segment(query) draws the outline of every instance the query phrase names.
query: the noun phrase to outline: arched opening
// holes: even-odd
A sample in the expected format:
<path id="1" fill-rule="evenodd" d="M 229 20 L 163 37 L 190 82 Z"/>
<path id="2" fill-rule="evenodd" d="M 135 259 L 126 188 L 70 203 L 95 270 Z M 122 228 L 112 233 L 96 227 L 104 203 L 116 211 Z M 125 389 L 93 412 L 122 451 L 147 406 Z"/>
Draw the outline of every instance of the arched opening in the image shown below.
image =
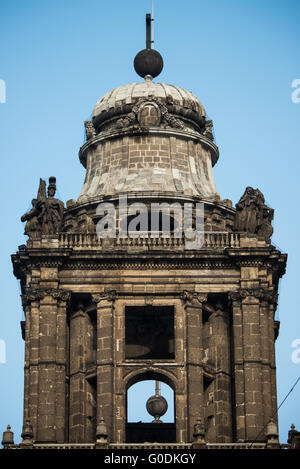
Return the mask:
<path id="1" fill-rule="evenodd" d="M 133 443 L 156 442 L 163 442 L 167 443 L 176 442 L 175 405 L 175 392 L 174 383 L 166 376 L 160 373 L 149 371 L 137 375 L 130 379 L 126 388 L 126 443 Z"/>

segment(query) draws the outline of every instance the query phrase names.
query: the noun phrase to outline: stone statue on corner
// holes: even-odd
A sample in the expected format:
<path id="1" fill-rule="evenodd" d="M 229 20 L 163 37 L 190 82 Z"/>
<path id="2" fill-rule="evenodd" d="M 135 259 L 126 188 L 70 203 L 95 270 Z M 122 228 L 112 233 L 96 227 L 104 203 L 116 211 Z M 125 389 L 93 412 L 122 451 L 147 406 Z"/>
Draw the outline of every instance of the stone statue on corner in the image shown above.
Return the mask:
<path id="1" fill-rule="evenodd" d="M 238 232 L 246 232 L 256 234 L 268 243 L 269 243 L 273 232 L 272 222 L 274 215 L 274 210 L 267 206 L 263 195 L 259 189 L 254 189 L 251 187 L 247 187 L 242 197 L 236 205 L 236 213 L 234 226 L 234 230 Z"/>
<path id="2" fill-rule="evenodd" d="M 25 227 L 24 234 L 28 235 L 30 238 L 35 239 L 39 238 L 41 234 L 46 235 L 53 235 L 58 233 L 61 228 L 64 211 L 64 203 L 54 197 L 56 190 L 56 178 L 52 176 L 49 179 L 48 191 L 46 196 L 46 182 L 40 178 L 40 181 L 37 198 L 32 200 L 32 209 L 26 213 L 21 218 L 22 222 L 27 221 Z"/>

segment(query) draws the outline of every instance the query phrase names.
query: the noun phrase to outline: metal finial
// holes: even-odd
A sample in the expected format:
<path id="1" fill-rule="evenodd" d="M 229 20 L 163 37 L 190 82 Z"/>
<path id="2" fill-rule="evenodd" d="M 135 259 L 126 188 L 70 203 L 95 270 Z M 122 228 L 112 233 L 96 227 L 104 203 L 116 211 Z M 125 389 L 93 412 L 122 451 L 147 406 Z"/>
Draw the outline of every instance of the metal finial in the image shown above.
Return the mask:
<path id="1" fill-rule="evenodd" d="M 146 14 L 146 49 L 151 49 L 151 42 L 152 44 L 151 37 L 151 14 L 147 13 L 149 14 Z"/>
<path id="2" fill-rule="evenodd" d="M 143 78 L 149 75 L 153 78 L 159 75 L 163 68 L 163 60 L 159 52 L 151 48 L 152 41 L 151 38 L 151 21 L 153 21 L 149 12 L 146 16 L 146 49 L 139 52 L 136 56 L 134 60 L 134 67 L 137 74 Z"/>

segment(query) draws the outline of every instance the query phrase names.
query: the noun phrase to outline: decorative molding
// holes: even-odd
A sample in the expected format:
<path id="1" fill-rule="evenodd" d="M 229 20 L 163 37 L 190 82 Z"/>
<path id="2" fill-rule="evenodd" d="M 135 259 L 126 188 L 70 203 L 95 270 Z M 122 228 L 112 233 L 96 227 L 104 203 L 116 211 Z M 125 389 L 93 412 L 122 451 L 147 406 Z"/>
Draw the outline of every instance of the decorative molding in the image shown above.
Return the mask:
<path id="1" fill-rule="evenodd" d="M 237 258 L 236 263 L 236 265 L 239 267 L 260 267 L 264 266 L 264 261 L 263 261 L 260 259 L 242 259 L 238 260 Z"/>
<path id="2" fill-rule="evenodd" d="M 63 270 L 119 270 L 120 268 L 128 270 L 137 269 L 144 270 L 149 269 L 153 270 L 168 269 L 178 269 L 182 270 L 199 269 L 236 269 L 236 264 L 232 263 L 215 261 L 199 262 L 179 261 L 174 262 L 173 258 L 171 262 L 165 261 L 152 262 L 154 261 L 142 262 L 138 261 L 134 262 L 123 262 L 121 259 L 120 262 L 105 262 L 101 263 L 97 261 L 93 262 L 88 261 L 78 262 L 75 259 L 74 262 L 68 262 L 63 265 Z"/>
<path id="3" fill-rule="evenodd" d="M 36 268 L 38 266 L 40 267 L 57 268 L 61 267 L 63 264 L 63 259 L 59 258 L 49 260 L 47 259 L 39 259 L 38 257 L 37 262 L 31 262 L 27 264 L 27 268 L 32 269 L 32 268 Z M 57 255 L 60 256 L 60 254 Z"/>

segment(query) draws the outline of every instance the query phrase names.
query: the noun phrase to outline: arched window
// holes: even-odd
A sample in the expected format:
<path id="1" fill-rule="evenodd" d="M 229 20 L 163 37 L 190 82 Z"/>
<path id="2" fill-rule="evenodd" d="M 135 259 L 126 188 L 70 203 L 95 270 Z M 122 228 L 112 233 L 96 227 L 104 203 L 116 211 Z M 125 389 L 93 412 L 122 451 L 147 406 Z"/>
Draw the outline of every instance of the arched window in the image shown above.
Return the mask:
<path id="1" fill-rule="evenodd" d="M 136 376 L 127 384 L 126 399 L 127 404 L 126 409 L 127 413 L 126 426 L 126 441 L 130 443 L 155 442 L 164 442 L 168 443 L 176 441 L 175 410 L 175 395 L 173 383 L 165 376 L 159 373 L 151 372 L 146 372 Z M 154 415 L 155 406 L 151 406 L 149 398 L 158 396 L 159 408 L 159 415 Z M 152 416 L 146 409 L 148 401 L 148 408 L 152 412 Z M 156 423 L 159 418 L 160 423 Z"/>

